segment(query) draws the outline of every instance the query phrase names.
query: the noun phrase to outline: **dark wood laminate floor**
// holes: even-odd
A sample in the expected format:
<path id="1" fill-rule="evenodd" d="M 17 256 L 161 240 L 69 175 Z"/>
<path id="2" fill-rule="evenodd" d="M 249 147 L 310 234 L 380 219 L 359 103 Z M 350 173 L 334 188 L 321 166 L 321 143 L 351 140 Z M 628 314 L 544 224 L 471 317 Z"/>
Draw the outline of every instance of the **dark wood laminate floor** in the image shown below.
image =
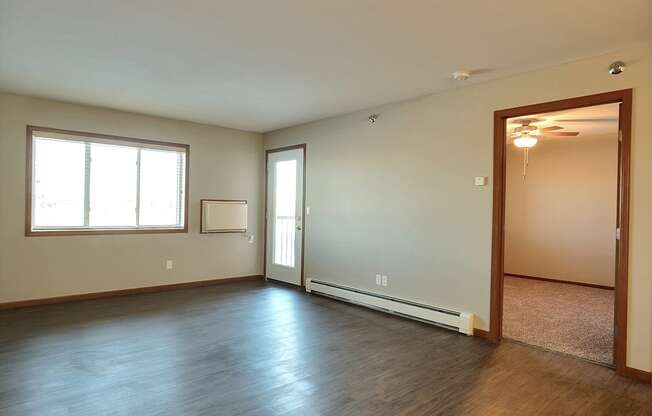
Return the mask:
<path id="1" fill-rule="evenodd" d="M 261 282 L 236 284 L 48 306 L 0 312 L 0 414 L 4 416 L 115 415 L 493 415 L 583 414 L 590 415 L 652 415 L 652 387 L 615 376 L 612 370 L 568 357 L 507 342 L 496 347 L 481 340 L 427 325 Z"/>

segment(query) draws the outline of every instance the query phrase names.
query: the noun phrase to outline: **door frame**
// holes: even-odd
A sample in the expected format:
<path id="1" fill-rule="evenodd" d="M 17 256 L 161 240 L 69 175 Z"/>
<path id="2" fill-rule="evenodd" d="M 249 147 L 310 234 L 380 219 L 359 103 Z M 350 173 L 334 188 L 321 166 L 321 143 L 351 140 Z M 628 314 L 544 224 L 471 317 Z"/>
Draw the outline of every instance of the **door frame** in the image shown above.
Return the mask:
<path id="1" fill-rule="evenodd" d="M 505 218 L 506 174 L 506 120 L 509 118 L 612 103 L 621 103 L 619 120 L 620 134 L 618 201 L 618 218 L 617 222 L 620 226 L 620 238 L 617 242 L 615 279 L 614 330 L 614 363 L 617 374 L 627 376 L 632 372 L 626 365 L 627 335 L 629 232 L 631 143 L 632 93 L 632 88 L 615 91 L 494 111 L 493 206 L 492 235 L 491 281 L 490 326 L 488 337 L 492 342 L 499 342 L 502 338 L 503 306 Z"/>
<path id="2" fill-rule="evenodd" d="M 286 146 L 278 148 L 268 149 L 265 152 L 265 176 L 264 207 L 264 233 L 263 276 L 267 281 L 267 240 L 268 218 L 268 193 L 269 155 L 273 153 L 299 149 L 303 149 L 303 182 L 302 186 L 303 190 L 302 205 L 302 233 L 301 238 L 300 283 L 300 287 L 305 287 L 304 268 L 305 246 L 306 222 L 306 143 L 301 144 Z"/>

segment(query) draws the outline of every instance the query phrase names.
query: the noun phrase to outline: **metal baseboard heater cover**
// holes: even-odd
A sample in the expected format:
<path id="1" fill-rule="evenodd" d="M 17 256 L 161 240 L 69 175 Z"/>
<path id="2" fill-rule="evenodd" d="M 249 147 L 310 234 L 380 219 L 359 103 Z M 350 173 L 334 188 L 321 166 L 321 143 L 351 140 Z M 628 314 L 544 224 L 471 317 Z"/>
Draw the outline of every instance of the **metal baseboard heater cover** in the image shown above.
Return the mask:
<path id="1" fill-rule="evenodd" d="M 313 294 L 317 294 L 378 310 L 420 321 L 460 332 L 469 335 L 473 335 L 474 321 L 474 314 L 446 309 L 409 301 L 336 284 L 308 278 L 306 282 L 306 291 Z"/>

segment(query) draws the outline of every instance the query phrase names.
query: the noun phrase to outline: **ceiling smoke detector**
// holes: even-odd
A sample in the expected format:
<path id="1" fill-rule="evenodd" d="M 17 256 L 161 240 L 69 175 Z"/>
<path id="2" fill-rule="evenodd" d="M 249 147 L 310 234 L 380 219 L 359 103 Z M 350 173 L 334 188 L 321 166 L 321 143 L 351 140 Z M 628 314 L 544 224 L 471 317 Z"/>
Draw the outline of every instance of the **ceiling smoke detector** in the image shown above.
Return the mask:
<path id="1" fill-rule="evenodd" d="M 379 116 L 379 114 L 371 114 L 368 118 L 369 123 L 372 124 L 376 122 Z"/>
<path id="2" fill-rule="evenodd" d="M 625 68 L 625 63 L 621 61 L 615 61 L 610 65 L 608 70 L 609 74 L 613 75 L 617 75 L 623 72 Z"/>
<path id="3" fill-rule="evenodd" d="M 452 76 L 455 80 L 460 81 L 467 80 L 470 76 L 470 75 L 469 71 L 455 71 Z"/>

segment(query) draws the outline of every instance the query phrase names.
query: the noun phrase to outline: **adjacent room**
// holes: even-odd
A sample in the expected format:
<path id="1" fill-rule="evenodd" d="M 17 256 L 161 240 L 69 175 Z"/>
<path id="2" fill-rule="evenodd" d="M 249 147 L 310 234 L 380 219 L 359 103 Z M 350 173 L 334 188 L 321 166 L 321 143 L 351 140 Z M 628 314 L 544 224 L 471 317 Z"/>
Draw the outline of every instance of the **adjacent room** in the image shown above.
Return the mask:
<path id="1" fill-rule="evenodd" d="M 348 415 L 647 415 L 652 407 L 652 280 L 650 265 L 652 201 L 652 32 L 649 0 L 597 3 L 589 0 L 534 2 L 510 0 L 483 3 L 360 1 L 158 1 L 0 0 L 0 416 Z"/>
<path id="2" fill-rule="evenodd" d="M 508 119 L 505 243 L 504 337 L 576 356 L 607 365 L 613 365 L 614 323 L 614 299 L 618 224 L 619 104 L 615 103 Z"/>

